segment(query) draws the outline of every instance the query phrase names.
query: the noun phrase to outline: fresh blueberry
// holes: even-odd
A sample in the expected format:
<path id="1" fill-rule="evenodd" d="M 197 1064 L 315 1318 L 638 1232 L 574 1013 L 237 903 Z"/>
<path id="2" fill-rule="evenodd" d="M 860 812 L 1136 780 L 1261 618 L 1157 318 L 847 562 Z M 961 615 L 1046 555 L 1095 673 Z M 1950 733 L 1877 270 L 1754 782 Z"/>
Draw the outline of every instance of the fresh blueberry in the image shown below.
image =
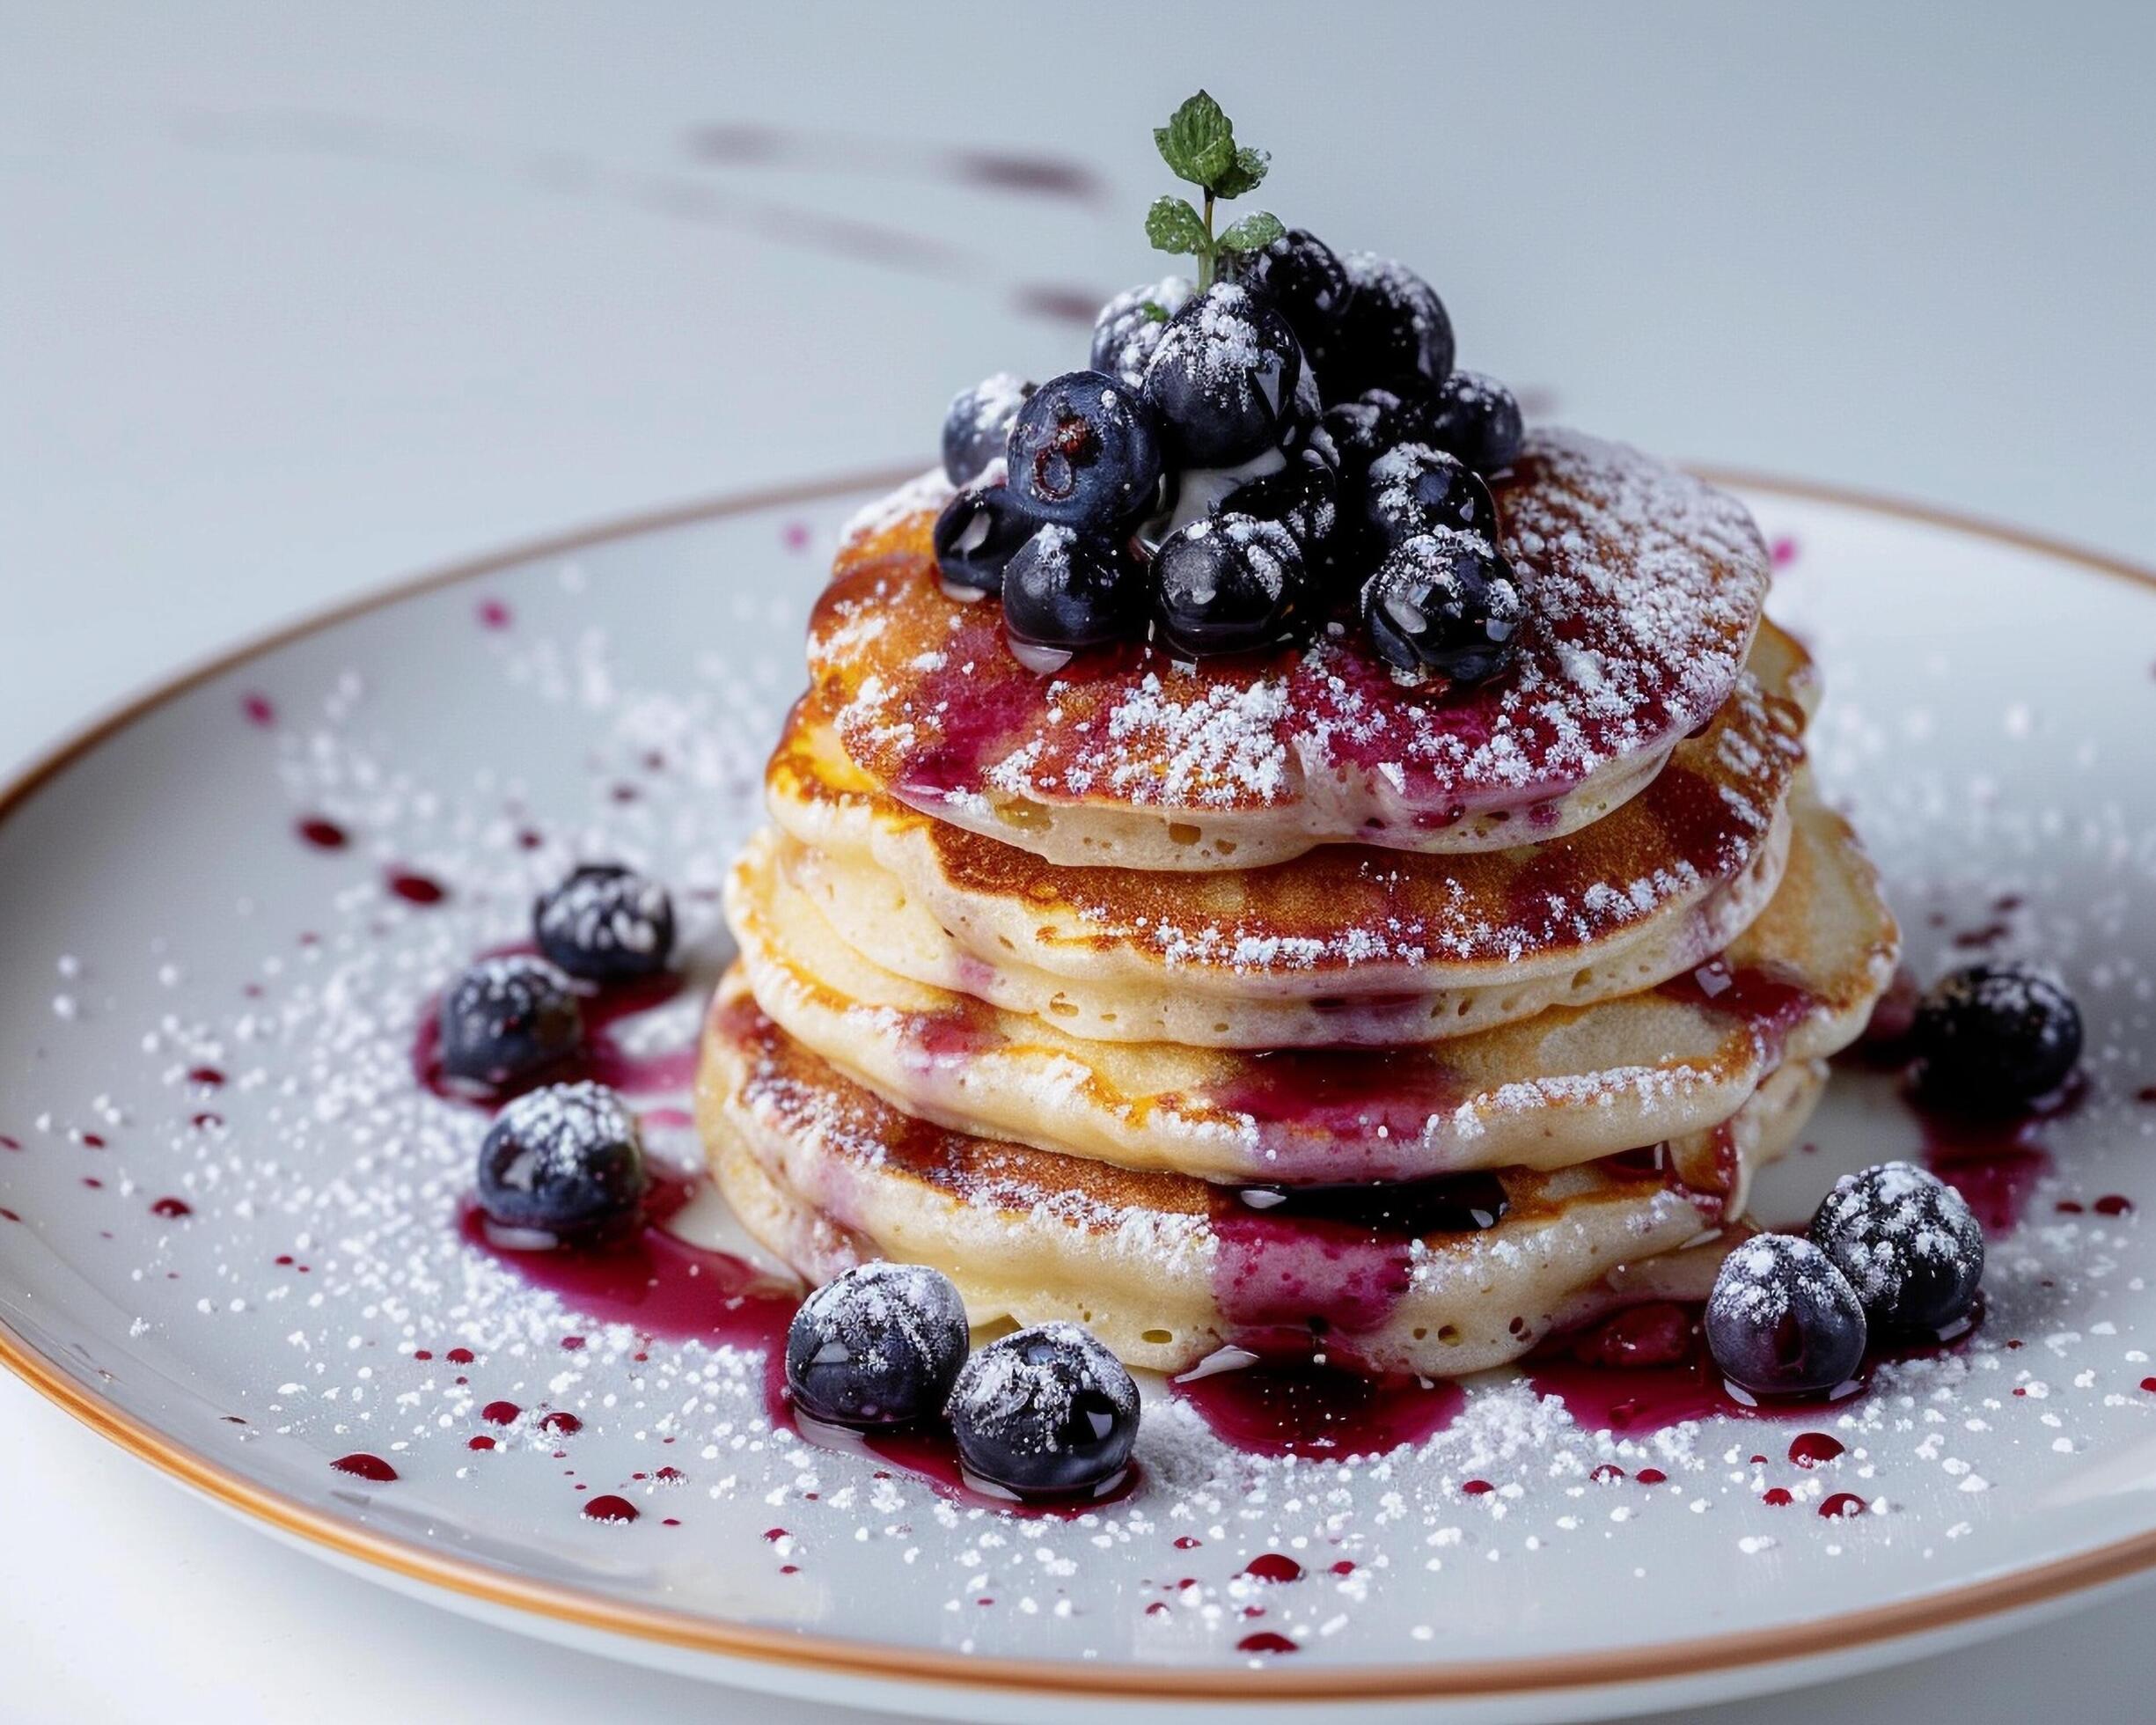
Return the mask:
<path id="1" fill-rule="evenodd" d="M 1105 535 L 1126 530 L 1157 507 L 1163 468 L 1162 450 L 1153 415 L 1131 386 L 1099 371 L 1078 371 L 1056 377 L 1029 398 L 1012 423 L 1008 442 L 1008 481 L 1014 502 L 1039 521 Z"/>
<path id="2" fill-rule="evenodd" d="M 1494 543 L 1499 525 L 1495 505 L 1486 485 L 1456 457 L 1422 444 L 1400 444 L 1379 457 L 1368 469 L 1364 494 L 1365 521 L 1381 545 L 1390 546 L 1412 535 L 1453 529 Z"/>
<path id="3" fill-rule="evenodd" d="M 1162 544 L 1155 562 L 1155 614 L 1164 640 L 1174 651 L 1193 658 L 1254 650 L 1275 642 L 1304 576 L 1303 555 L 1295 538 L 1281 523 L 1237 512 L 1223 512 L 1179 529 Z"/>
<path id="4" fill-rule="evenodd" d="M 1095 323 L 1089 362 L 1093 370 L 1118 378 L 1133 388 L 1142 384 L 1147 367 L 1170 319 L 1184 306 L 1194 290 L 1188 277 L 1170 276 L 1155 283 L 1142 284 L 1118 294 L 1103 306 Z"/>
<path id="5" fill-rule="evenodd" d="M 1482 373 L 1456 370 L 1439 385 L 1431 411 L 1430 440 L 1456 457 L 1478 474 L 1495 474 L 1507 468 L 1519 452 L 1524 433 L 1518 401 L 1503 384 Z"/>
<path id="6" fill-rule="evenodd" d="M 565 973 L 590 980 L 616 981 L 654 974 L 666 968 L 675 938 L 675 917 L 670 897 L 662 885 L 624 865 L 608 863 L 581 865 L 563 882 L 540 897 L 534 907 L 534 933 L 541 951 Z"/>
<path id="7" fill-rule="evenodd" d="M 553 964 L 535 956 L 515 954 L 481 958 L 465 970 L 444 995 L 438 1010 L 439 1056 L 443 1070 L 450 1076 L 501 1087 L 528 1078 L 576 1051 L 583 1031 L 580 1009 L 568 977 Z"/>
<path id="8" fill-rule="evenodd" d="M 637 1212 L 649 1183 L 635 1118 L 614 1090 L 591 1082 L 546 1086 L 515 1099 L 502 1109 L 480 1148 L 476 1185 L 479 1205 L 489 1220 L 504 1228 L 543 1231 L 562 1238 L 586 1235 L 626 1221 Z"/>
<path id="9" fill-rule="evenodd" d="M 1390 390 L 1374 387 L 1348 400 L 1338 402 L 1326 409 L 1321 425 L 1331 439 L 1345 483 L 1356 484 L 1380 456 L 1401 443 L 1428 442 L 1427 416 L 1418 403 L 1407 402 Z"/>
<path id="10" fill-rule="evenodd" d="M 1024 1496 L 1094 1494 L 1113 1484 L 1127 1464 L 1140 1419 L 1137 1388 L 1121 1362 L 1090 1333 L 1074 1324 L 1058 1322 L 1030 1327 L 1002 1338 L 975 1353 L 959 1375 L 946 1409 L 963 1462 L 973 1474 Z"/>
<path id="11" fill-rule="evenodd" d="M 1490 679 L 1508 669 L 1516 654 L 1525 607 L 1505 560 L 1484 540 L 1452 531 L 1410 536 L 1391 549 L 1362 590 L 1361 609 L 1373 645 L 1382 658 L 1411 679 L 1437 673 L 1454 684 L 1471 685 Z"/>
<path id="12" fill-rule="evenodd" d="M 1241 278 L 1274 304 L 1287 318 L 1311 364 L 1319 364 L 1345 311 L 1351 291 L 1347 271 L 1330 248 L 1306 230 L 1292 229 L 1255 254 L 1243 267 Z"/>
<path id="13" fill-rule="evenodd" d="M 1983 1232 L 1969 1204 L 1956 1190 L 1913 1163 L 1896 1160 L 1841 1178 L 1820 1206 L 1809 1227 L 1809 1238 L 1854 1287 L 1872 1329 L 1881 1332 L 1938 1332 L 1967 1315 L 1980 1284 L 1985 1257 Z"/>
<path id="14" fill-rule="evenodd" d="M 998 372 L 953 397 L 942 429 L 942 468 L 953 485 L 964 486 L 976 480 L 991 463 L 1005 455 L 1009 427 L 1034 386 L 1007 372 Z"/>
<path id="15" fill-rule="evenodd" d="M 1315 399 L 1298 394 L 1304 386 L 1303 354 L 1287 319 L 1269 302 L 1236 282 L 1216 283 L 1177 312 L 1166 327 L 1146 372 L 1143 396 L 1154 410 L 1172 459 L 1183 467 L 1210 468 L 1236 465 L 1277 444 L 1301 422 L 1316 416 Z"/>
<path id="16" fill-rule="evenodd" d="M 1981 1107 L 2010 1106 L 2044 1095 L 2066 1081 L 2079 1057 L 2083 1039 L 2081 1017 L 2072 997 L 2056 980 L 2026 965 L 1987 962 L 1954 972 L 1937 982 L 1918 1005 L 1913 1032 L 1925 1091 L 1938 1100 Z"/>
<path id="17" fill-rule="evenodd" d="M 1067 527 L 1052 525 L 1039 528 L 1013 555 L 1005 570 L 1002 600 L 1007 629 L 1016 642 L 1030 646 L 1063 650 L 1083 649 L 1134 635 L 1142 622 L 1147 601 L 1145 574 L 1130 554 L 1115 544 L 1082 536 Z"/>
<path id="18" fill-rule="evenodd" d="M 943 508 L 934 527 L 933 544 L 943 586 L 953 597 L 968 599 L 1001 591 L 1007 565 L 1016 550 L 1038 530 L 1039 525 L 1018 507 L 1007 484 L 975 485 L 958 492 Z"/>
<path id="19" fill-rule="evenodd" d="M 938 1415 L 968 1353 L 969 1327 L 962 1300 L 950 1279 L 928 1266 L 877 1260 L 854 1266 L 813 1291 L 796 1311 L 788 1327 L 785 1354 L 786 1381 L 792 1398 L 812 1419 L 861 1428 L 910 1423 Z"/>
<path id="20" fill-rule="evenodd" d="M 1338 526 L 1339 482 L 1336 471 L 1316 447 L 1307 445 L 1290 453 L 1285 467 L 1246 481 L 1227 495 L 1219 508 L 1221 513 L 1235 512 L 1284 525 L 1308 557 L 1330 542 Z"/>
<path id="21" fill-rule="evenodd" d="M 1418 275 L 1396 262 L 1366 253 L 1353 253 L 1343 261 L 1353 290 L 1324 358 L 1325 370 L 1320 379 L 1329 400 L 1349 400 L 1373 387 L 1382 387 L 1411 398 L 1427 394 L 1451 372 L 1455 341 L 1446 309 L 1433 289 Z"/>
<path id="22" fill-rule="evenodd" d="M 1830 1259 L 1808 1240 L 1785 1235 L 1760 1234 L 1736 1246 L 1724 1259 L 1705 1308 L 1705 1330 L 1711 1354 L 1726 1379 L 1758 1396 L 1821 1395 L 1852 1379 L 1860 1365 L 1868 1336 L 1865 1312 L 1855 1288 Z"/>

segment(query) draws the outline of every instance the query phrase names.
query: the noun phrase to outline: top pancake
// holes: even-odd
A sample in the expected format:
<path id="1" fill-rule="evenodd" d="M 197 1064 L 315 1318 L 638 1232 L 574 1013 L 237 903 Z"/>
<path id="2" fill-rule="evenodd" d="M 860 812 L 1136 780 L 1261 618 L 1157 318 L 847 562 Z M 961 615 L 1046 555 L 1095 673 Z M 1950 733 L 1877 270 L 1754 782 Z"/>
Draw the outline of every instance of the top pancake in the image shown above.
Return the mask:
<path id="1" fill-rule="evenodd" d="M 1756 528 L 1738 502 L 1632 449 L 1563 431 L 1536 430 L 1493 495 L 1529 622 L 1516 670 L 1484 687 L 1437 695 L 1398 684 L 1356 626 L 1333 625 L 1308 647 L 1190 666 L 1141 645 L 1088 652 L 1052 676 L 1030 671 L 1009 653 L 996 604 L 949 598 L 935 575 L 928 507 L 849 538 L 810 622 L 809 722 L 832 724 L 848 755 L 882 789 L 926 812 L 1065 863 L 1180 870 L 1259 866 L 1331 841 L 1439 852 L 1500 848 L 1558 837 L 1595 820 L 1646 785 L 1678 741 L 1712 717 L 1735 686 L 1759 620 L 1770 565 Z"/>

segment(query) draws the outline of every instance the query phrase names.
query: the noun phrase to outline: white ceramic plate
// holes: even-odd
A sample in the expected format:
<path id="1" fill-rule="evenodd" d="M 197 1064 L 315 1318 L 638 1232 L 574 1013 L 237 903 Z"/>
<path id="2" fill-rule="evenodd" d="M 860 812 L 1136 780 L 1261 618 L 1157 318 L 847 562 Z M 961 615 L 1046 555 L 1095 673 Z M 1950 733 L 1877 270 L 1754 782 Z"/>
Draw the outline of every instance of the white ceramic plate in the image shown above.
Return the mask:
<path id="1" fill-rule="evenodd" d="M 1476 1386 L 1462 1420 L 1423 1450 L 1365 1463 L 1258 1461 L 1223 1450 L 1179 1406 L 1150 1402 L 1136 1496 L 1079 1520 L 1008 1518 L 768 1428 L 755 1358 L 590 1321 L 462 1241 L 453 1218 L 484 1116 L 422 1091 L 408 1052 L 428 996 L 472 952 L 520 933 L 531 896 L 576 855 L 624 855 L 676 884 L 694 972 L 683 997 L 620 1028 L 623 1049 L 664 1075 L 725 951 L 710 890 L 756 811 L 759 766 L 801 675 L 801 624 L 856 485 L 719 505 L 454 572 L 303 628 L 174 684 L 58 752 L 1 802 L 0 1347 L 15 1369 L 136 1452 L 287 1536 L 452 1604 L 630 1656 L 795 1692 L 955 1714 L 1062 1717 L 1171 1699 L 1241 1714 L 1254 1697 L 1427 1704 L 1489 1717 L 1617 1711 L 1785 1685 L 1970 1638 L 2156 1566 L 2155 1264 L 2138 1215 L 2098 1198 L 2151 1201 L 2156 921 L 2140 914 L 2156 865 L 2156 790 L 2145 740 L 2156 707 L 2156 589 L 2135 572 L 2006 534 L 1762 483 L 1746 487 L 1784 563 L 1774 607 L 1819 653 L 1830 690 L 1815 755 L 1881 862 L 1920 974 L 1960 951 L 2037 955 L 2065 971 L 2090 1020 L 2088 1100 L 1989 1179 L 2023 1220 L 1993 1247 L 1986 1324 L 1959 1355 L 1883 1369 L 1865 1398 L 1804 1420 L 1708 1420 L 1636 1441 L 1588 1434 L 1506 1374 Z M 1844 1073 L 1803 1153 L 1766 1178 L 1756 1208 L 1771 1221 L 1801 1218 L 1837 1169 L 1917 1149 L 1918 1128 L 1883 1076 Z M 1826 1430 L 1846 1453 L 1813 1470 L 1786 1459 L 1796 1430 Z M 694 1155 L 666 1097 L 643 1097 L 657 1149 Z M 1268 1549 L 1306 1570 L 1286 1584 L 1239 1578 Z M 385 1458 L 399 1477 L 377 1484 L 331 1467 L 355 1451 Z M 582 1515 L 602 1494 L 636 1508 L 634 1523 Z M 1264 1631 L 1298 1650 L 1253 1658 L 1236 1643 Z M 1837 1492 L 1870 1506 L 1851 1521 L 1816 1513 Z M 341 828 L 341 848 L 304 841 L 305 819 Z M 399 895 L 400 876 L 437 883 L 438 903 Z"/>

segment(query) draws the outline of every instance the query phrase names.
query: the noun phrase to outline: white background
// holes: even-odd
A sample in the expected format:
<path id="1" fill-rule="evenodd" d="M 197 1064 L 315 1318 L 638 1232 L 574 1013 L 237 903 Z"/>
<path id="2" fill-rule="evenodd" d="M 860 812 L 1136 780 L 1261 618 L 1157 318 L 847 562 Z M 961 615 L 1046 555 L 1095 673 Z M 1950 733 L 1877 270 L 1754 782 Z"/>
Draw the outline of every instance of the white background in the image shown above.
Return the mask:
<path id="1" fill-rule="evenodd" d="M 773 481 L 930 456 L 942 402 L 956 385 L 1004 365 L 1038 377 L 1080 363 L 1078 331 L 1013 309 L 1021 283 L 1111 289 L 1153 274 L 1138 213 L 1164 183 L 1146 129 L 1202 81 L 1277 161 L 1259 202 L 1344 245 L 1397 253 L 1433 277 L 1451 306 L 1465 362 L 1546 394 L 1562 417 L 1667 452 L 1938 501 L 2155 561 L 2156 139 L 2144 85 L 2156 60 L 2156 11 L 2136 6 L 1528 7 L 956 6 L 907 22 L 894 6 L 94 5 L 0 0 L 0 760 L 11 760 L 176 664 L 383 578 L 595 518 Z M 0 1384 L 1 1718 L 833 1718 L 724 1696 L 472 1626 L 333 1572 L 184 1497 L 11 1382 Z M 1912 1725 L 2057 1713 L 2143 1717 L 2155 1663 L 2143 1596 L 1947 1661 L 1742 1711 L 1750 1722 L 1878 1716 Z M 1099 201 L 1023 199 L 951 185 L 933 171 L 945 145 L 1075 157 L 1100 174 Z M 804 209 L 928 240 L 899 263 L 851 259 L 782 231 Z M 814 141 L 807 160 L 717 166 L 694 147 L 700 128 L 752 121 Z"/>

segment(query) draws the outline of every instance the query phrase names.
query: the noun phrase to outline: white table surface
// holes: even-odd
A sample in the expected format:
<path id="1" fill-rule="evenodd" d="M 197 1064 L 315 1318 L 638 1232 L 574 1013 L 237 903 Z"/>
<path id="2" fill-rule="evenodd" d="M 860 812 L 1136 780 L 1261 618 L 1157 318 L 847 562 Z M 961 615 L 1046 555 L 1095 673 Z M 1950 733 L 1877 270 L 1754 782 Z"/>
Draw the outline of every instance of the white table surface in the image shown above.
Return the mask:
<path id="1" fill-rule="evenodd" d="M 1164 182 L 1146 128 L 1200 81 L 1277 159 L 1261 202 L 1335 240 L 1400 253 L 1440 285 L 1471 364 L 1551 393 L 1564 417 L 1666 451 L 1935 500 L 2156 561 L 2146 404 L 2156 396 L 2156 143 L 2142 85 L 2156 56 L 2156 14 L 2144 7 L 1643 6 L 1369 10 L 1092 4 L 1030 20 L 1026 7 L 941 7 L 932 26 L 883 7 L 144 4 L 11 0 L 0 7 L 0 761 L 12 760 L 178 663 L 390 576 L 647 505 L 930 452 L 942 402 L 956 385 L 1002 365 L 1043 375 L 1080 362 L 1077 331 L 1012 310 L 1020 283 L 1114 287 L 1155 274 L 1138 214 Z M 10 1381 L 0 1382 L 6 1585 L 0 1588 L 0 1719 L 533 1717 L 825 1721 L 851 1715 L 736 1698 L 471 1625 L 324 1567 L 189 1499 Z M 2142 1595 L 1946 1660 L 1743 1709 L 1763 1725 L 1837 1715 L 1924 1721 L 2143 1715 L 2156 1662 Z M 945 143 L 1047 152 L 1093 165 L 1104 202 L 1020 199 L 953 187 L 918 170 Z M 943 250 L 895 264 L 846 259 L 778 234 L 777 204 L 937 237 Z M 719 167 L 693 149 L 699 128 L 750 121 L 825 140 L 809 162 Z"/>

